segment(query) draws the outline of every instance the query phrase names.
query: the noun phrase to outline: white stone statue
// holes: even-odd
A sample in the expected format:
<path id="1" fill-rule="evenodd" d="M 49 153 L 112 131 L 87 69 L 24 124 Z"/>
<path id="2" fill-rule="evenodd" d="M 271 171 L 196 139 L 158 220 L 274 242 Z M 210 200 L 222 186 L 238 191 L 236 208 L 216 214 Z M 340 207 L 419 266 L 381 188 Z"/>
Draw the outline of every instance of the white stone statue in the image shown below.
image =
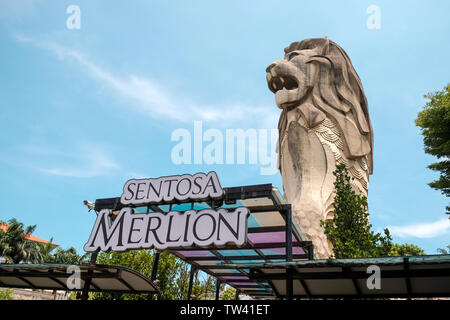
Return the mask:
<path id="1" fill-rule="evenodd" d="M 275 95 L 276 104 L 282 110 L 279 121 L 279 139 L 277 148 L 280 172 L 282 176 L 284 195 L 287 201 L 292 204 L 294 217 L 307 238 L 313 241 L 315 258 L 328 258 L 331 254 L 331 247 L 320 224 L 320 220 L 332 219 L 333 212 L 334 186 L 335 176 L 332 174 L 338 163 L 344 163 L 353 179 L 352 186 L 363 195 L 367 196 L 369 177 L 373 168 L 373 132 L 369 116 L 368 106 L 361 82 L 346 53 L 340 46 L 326 38 L 315 38 L 293 43 L 284 49 L 285 58 L 274 62 L 266 68 L 268 86 Z"/>

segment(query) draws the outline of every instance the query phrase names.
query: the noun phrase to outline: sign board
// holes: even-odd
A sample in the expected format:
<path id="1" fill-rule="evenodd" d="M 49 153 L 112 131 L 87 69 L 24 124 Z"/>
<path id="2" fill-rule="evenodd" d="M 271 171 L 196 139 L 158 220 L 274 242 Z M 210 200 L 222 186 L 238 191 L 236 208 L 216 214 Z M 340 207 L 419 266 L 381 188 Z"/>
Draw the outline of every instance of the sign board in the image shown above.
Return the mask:
<path id="1" fill-rule="evenodd" d="M 247 219 L 249 212 L 246 207 L 237 207 L 232 212 L 222 208 L 218 209 L 190 210 L 182 212 L 176 211 L 165 213 L 154 212 L 148 213 L 136 213 L 132 207 L 124 207 L 112 222 L 111 216 L 113 212 L 109 209 L 104 209 L 99 212 L 89 239 L 83 248 L 87 252 L 94 252 L 99 249 L 103 251 L 123 251 L 131 249 L 148 249 L 152 248 L 161 249 L 216 245 L 220 246 L 231 242 L 241 247 L 245 242 L 247 237 Z M 221 198 L 224 193 L 216 172 L 206 173 L 189 174 L 151 179 L 131 179 L 125 183 L 121 199 L 122 204 L 133 206 L 155 204 L 162 204 L 173 201 L 180 202 L 198 201 Z"/>
<path id="2" fill-rule="evenodd" d="M 219 198 L 223 196 L 223 191 L 216 173 L 213 171 L 207 174 L 203 173 L 198 173 L 193 175 L 187 174 L 175 176 L 171 176 L 152 179 L 132 179 L 127 181 L 124 186 L 122 195 L 120 200 L 123 205 L 133 205 L 169 203 L 175 201 L 180 202 L 199 201 L 211 198 Z"/>
<path id="3" fill-rule="evenodd" d="M 134 213 L 132 208 L 124 207 L 111 224 L 110 222 L 111 209 L 104 209 L 100 211 L 89 239 L 83 249 L 87 252 L 93 252 L 99 249 L 103 251 L 124 251 L 130 249 L 147 249 L 152 248 L 161 249 L 197 246 L 222 245 L 233 243 L 239 246 L 245 243 L 247 235 L 247 217 L 249 213 L 248 209 L 244 207 L 238 207 L 234 211 L 207 209 L 199 211 L 193 210 L 182 212 L 173 211 L 166 214 L 153 212 L 144 214 Z"/>

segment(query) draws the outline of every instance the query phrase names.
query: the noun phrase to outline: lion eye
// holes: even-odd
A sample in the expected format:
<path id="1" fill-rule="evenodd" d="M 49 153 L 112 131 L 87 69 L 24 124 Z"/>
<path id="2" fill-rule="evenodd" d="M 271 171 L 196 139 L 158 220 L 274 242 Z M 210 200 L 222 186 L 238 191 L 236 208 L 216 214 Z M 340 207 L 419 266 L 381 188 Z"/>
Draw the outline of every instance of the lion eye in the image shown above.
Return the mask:
<path id="1" fill-rule="evenodd" d="M 299 55 L 298 53 L 294 52 L 295 53 L 291 53 L 288 57 L 288 61 L 292 60 L 293 58 Z"/>

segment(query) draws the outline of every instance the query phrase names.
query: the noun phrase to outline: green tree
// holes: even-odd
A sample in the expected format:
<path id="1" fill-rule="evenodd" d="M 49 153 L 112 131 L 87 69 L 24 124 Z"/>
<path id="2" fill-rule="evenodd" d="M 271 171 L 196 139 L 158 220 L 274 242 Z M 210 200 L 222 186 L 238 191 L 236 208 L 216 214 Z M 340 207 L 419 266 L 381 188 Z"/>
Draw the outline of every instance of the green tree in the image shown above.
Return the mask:
<path id="1" fill-rule="evenodd" d="M 393 245 L 390 252 L 389 253 L 390 256 L 416 256 L 425 255 L 425 251 L 416 245 L 412 244 L 404 243 L 406 244 L 393 244 Z"/>
<path id="2" fill-rule="evenodd" d="M 437 91 L 433 93 L 429 93 L 424 97 L 429 100 L 418 114 L 415 124 L 420 127 L 424 138 L 425 152 L 434 156 L 441 160 L 428 166 L 429 169 L 440 172 L 440 178 L 428 184 L 429 186 L 440 191 L 449 198 L 450 195 L 450 83 L 441 91 Z M 446 206 L 447 214 L 450 214 L 450 206 Z"/>
<path id="3" fill-rule="evenodd" d="M 194 274 L 191 295 L 191 300 L 206 300 L 212 296 L 214 289 L 214 282 L 211 276 L 207 275 L 205 279 L 205 273 L 198 270 Z M 188 300 L 188 287 L 189 283 L 190 273 L 191 266 L 187 263 L 183 263 L 179 267 L 178 271 L 178 275 L 175 280 L 176 286 L 180 289 L 176 291 L 174 299 L 181 300 Z"/>
<path id="4" fill-rule="evenodd" d="M 437 251 L 441 254 L 450 254 L 450 245 L 448 245 L 447 248 L 448 250 L 440 248 L 437 249 Z"/>
<path id="5" fill-rule="evenodd" d="M 52 238 L 47 244 L 41 244 L 41 249 L 43 257 L 43 262 L 48 263 L 74 264 L 79 264 L 83 262 L 87 262 L 90 254 L 79 255 L 75 248 L 71 247 L 67 249 L 63 249 L 59 247 L 55 248 L 56 247 L 52 244 L 53 240 Z"/>
<path id="6" fill-rule="evenodd" d="M 13 295 L 13 290 L 11 289 L 0 289 L 0 300 L 17 300 Z"/>
<path id="7" fill-rule="evenodd" d="M 205 300 L 215 299 L 216 284 L 216 280 L 213 276 L 209 275 L 207 275 L 205 280 L 203 282 L 199 283 L 197 281 L 197 287 L 194 293 L 194 299 Z"/>
<path id="8" fill-rule="evenodd" d="M 31 234 L 36 230 L 36 225 L 24 227 L 24 224 L 20 222 L 17 219 L 13 218 L 8 221 L 9 226 L 6 231 L 0 230 L 0 256 L 4 257 L 8 263 L 19 263 L 24 262 L 38 263 L 42 262 L 43 258 L 40 244 L 39 243 L 25 239 L 27 234 Z M 6 223 L 0 221 L 1 225 Z"/>
<path id="9" fill-rule="evenodd" d="M 337 165 L 336 169 L 333 173 L 336 178 L 335 183 L 334 216 L 332 220 L 324 221 L 320 221 L 327 236 L 333 247 L 333 254 L 335 258 L 362 258 L 369 257 L 388 256 L 392 246 L 392 239 L 388 229 L 384 229 L 384 237 L 379 233 L 375 233 L 371 230 L 372 226 L 369 222 L 369 218 L 367 198 L 356 193 L 350 184 L 351 179 L 345 166 L 343 163 Z"/>
<path id="10" fill-rule="evenodd" d="M 236 289 L 235 289 L 231 287 L 227 287 L 223 292 L 222 296 L 222 300 L 234 300 L 236 295 Z"/>

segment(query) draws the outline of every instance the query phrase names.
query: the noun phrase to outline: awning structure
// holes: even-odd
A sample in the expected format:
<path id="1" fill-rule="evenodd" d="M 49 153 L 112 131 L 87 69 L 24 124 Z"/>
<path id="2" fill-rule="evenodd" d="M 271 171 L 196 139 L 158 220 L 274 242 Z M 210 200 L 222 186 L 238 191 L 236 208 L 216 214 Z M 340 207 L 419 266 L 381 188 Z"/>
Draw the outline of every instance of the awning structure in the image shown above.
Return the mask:
<path id="1" fill-rule="evenodd" d="M 257 281 L 250 279 L 249 269 L 245 268 L 224 267 L 224 265 L 245 263 L 280 262 L 313 259 L 312 245 L 310 241 L 304 241 L 298 227 L 290 218 L 291 210 L 279 193 L 277 189 L 269 185 L 266 186 L 254 186 L 235 189 L 236 205 L 247 207 L 251 213 L 248 219 L 248 225 L 247 244 L 241 248 L 230 246 L 204 249 L 198 248 L 168 251 L 188 262 L 197 268 L 215 277 L 220 281 L 228 284 L 243 293 L 254 297 L 275 296 L 277 289 L 268 281 L 264 279 Z M 286 233 L 290 236 L 292 250 L 287 247 Z M 285 253 L 292 251 L 291 257 Z M 232 190 L 228 190 L 228 196 Z M 255 191 L 253 195 L 251 189 Z"/>
<path id="2" fill-rule="evenodd" d="M 81 281 L 79 291 L 86 287 L 86 279 L 88 282 L 88 291 L 99 292 L 136 293 L 152 294 L 159 293 L 159 289 L 152 281 L 135 271 L 124 267 L 100 265 L 83 264 L 75 266 L 79 268 Z M 70 276 L 74 275 L 73 269 L 68 269 L 74 265 L 64 264 L 0 264 L 0 286 L 10 288 L 22 288 L 52 290 L 77 290 L 68 288 L 68 282 Z"/>
<path id="3" fill-rule="evenodd" d="M 194 270 L 201 270 L 217 278 L 219 282 L 224 282 L 237 289 L 241 293 L 256 297 L 273 297 L 278 295 L 277 290 L 272 283 L 264 279 L 257 281 L 250 279 L 249 269 L 229 266 L 236 264 L 291 261 L 313 259 L 313 247 L 311 241 L 305 241 L 297 224 L 292 220 L 291 211 L 291 206 L 287 204 L 277 189 L 270 184 L 225 188 L 224 198 L 214 203 L 199 202 L 186 204 L 155 205 L 144 207 L 136 208 L 137 211 L 158 212 L 183 211 L 192 209 L 197 210 L 208 208 L 225 208 L 231 210 L 242 205 L 249 209 L 247 240 L 245 246 L 239 247 L 232 245 L 205 248 L 199 247 L 183 248 L 167 251 L 192 265 Z M 94 206 L 96 211 L 106 208 L 119 211 L 122 207 L 119 198 L 97 199 Z"/>
<path id="4" fill-rule="evenodd" d="M 272 284 L 279 298 L 353 298 L 402 297 L 406 298 L 421 297 L 450 297 L 450 255 L 431 255 L 427 256 L 403 257 L 390 257 L 359 259 L 338 259 L 250 264 L 235 264 L 227 267 L 231 268 L 244 269 L 250 272 L 249 278 L 254 281 L 266 281 Z M 369 289 L 366 282 L 373 272 L 368 273 L 368 267 L 374 265 L 380 267 L 380 289 Z"/>

